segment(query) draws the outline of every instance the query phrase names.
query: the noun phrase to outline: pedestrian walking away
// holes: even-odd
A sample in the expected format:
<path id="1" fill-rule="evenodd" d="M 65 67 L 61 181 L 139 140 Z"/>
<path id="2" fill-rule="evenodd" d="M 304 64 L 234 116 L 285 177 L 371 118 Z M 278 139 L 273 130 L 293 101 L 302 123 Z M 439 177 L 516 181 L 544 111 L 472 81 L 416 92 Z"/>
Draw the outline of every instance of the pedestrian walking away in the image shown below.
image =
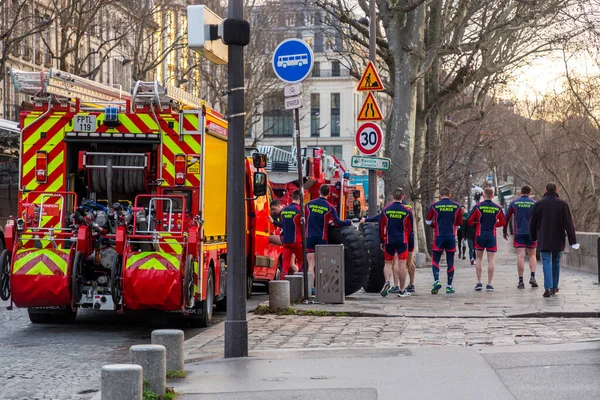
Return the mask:
<path id="1" fill-rule="evenodd" d="M 314 253 L 317 245 L 324 245 L 328 243 L 328 232 L 330 224 L 342 227 L 351 225 L 351 220 L 340 220 L 336 210 L 327 200 L 330 193 L 330 188 L 327 184 L 320 187 L 320 197 L 307 203 L 305 207 L 306 229 L 306 237 L 307 259 L 309 270 L 313 277 L 313 283 L 314 285 L 315 273 L 314 275 L 315 257 Z"/>
<path id="2" fill-rule="evenodd" d="M 577 242 L 575 231 L 569 206 L 566 202 L 559 198 L 556 184 L 551 182 L 546 185 L 546 191 L 543 198 L 534 204 L 531 214 L 529 227 L 532 240 L 536 241 L 541 254 L 544 278 L 544 289 L 543 297 L 549 297 L 559 292 L 560 259 L 565 246 L 565 236 L 567 236 L 569 243 L 576 251 L 580 246 Z"/>
<path id="3" fill-rule="evenodd" d="M 384 254 L 385 261 L 384 270 L 385 283 L 380 294 L 385 297 L 390 293 L 398 293 L 399 297 L 411 296 L 411 293 L 405 290 L 406 278 L 406 265 L 409 252 L 408 243 L 408 239 L 414 227 L 414 220 L 412 211 L 403 204 L 404 192 L 402 188 L 397 188 L 392 192 L 393 201 L 383 208 L 381 212 L 375 216 L 368 218 L 364 218 L 359 222 L 379 222 L 381 242 L 381 247 Z M 391 283 L 392 273 L 394 278 L 394 286 L 392 287 Z"/>
<path id="4" fill-rule="evenodd" d="M 466 230 L 464 228 L 466 220 L 468 216 L 466 212 L 466 206 L 461 206 L 462 213 L 463 217 L 463 221 L 457 230 L 458 256 L 459 259 L 466 259 L 466 238 L 465 234 Z"/>
<path id="5" fill-rule="evenodd" d="M 456 292 L 452 285 L 454 276 L 454 259 L 456 248 L 456 228 L 462 224 L 462 210 L 459 204 L 450 199 L 451 191 L 447 188 L 440 189 L 440 200 L 431 205 L 426 216 L 426 223 L 434 229 L 434 238 L 432 248 L 433 254 L 432 269 L 434 280 L 431 291 L 432 294 L 437 294 L 439 290 L 442 286 L 439 280 L 439 275 L 440 271 L 439 264 L 444 251 L 446 253 L 447 271 L 448 283 L 447 281 L 446 293 L 451 294 Z"/>
<path id="6" fill-rule="evenodd" d="M 295 190 L 292 194 L 292 203 L 281 211 L 281 217 L 283 228 L 282 243 L 283 241 L 281 279 L 284 279 L 289 272 L 292 267 L 292 273 L 302 270 L 303 255 L 302 250 L 302 232 L 300 200 L 302 195 L 300 190 Z M 295 257 L 297 267 L 293 265 L 293 258 Z"/>
<path id="7" fill-rule="evenodd" d="M 517 287 L 519 289 L 525 289 L 523 277 L 525 265 L 525 257 L 527 252 L 529 260 L 530 275 L 529 284 L 534 288 L 538 287 L 535 277 L 537 260 L 536 257 L 536 242 L 532 240 L 529 228 L 529 222 L 535 201 L 530 198 L 531 190 L 530 186 L 525 185 L 521 189 L 521 196 L 517 199 L 510 203 L 503 228 L 503 238 L 508 241 L 508 229 L 511 219 L 513 219 L 513 233 L 514 231 L 513 245 L 516 249 L 517 253 L 517 266 L 519 281 Z"/>
<path id="8" fill-rule="evenodd" d="M 504 227 L 505 218 L 501 207 L 492 201 L 494 193 L 492 188 L 485 188 L 483 194 L 484 200 L 473 208 L 468 219 L 468 223 L 476 227 L 475 243 L 477 283 L 475 287 L 476 292 L 483 290 L 482 281 L 482 271 L 483 253 L 487 251 L 488 265 L 488 282 L 486 286 L 486 291 L 493 291 L 492 281 L 495 269 L 495 257 L 497 249 L 496 227 Z"/>
<path id="9" fill-rule="evenodd" d="M 473 265 L 475 264 L 476 255 L 475 252 L 475 245 L 474 243 L 475 239 L 476 227 L 469 224 L 468 221 L 468 215 L 465 215 L 463 219 L 463 224 L 462 228 L 465 236 L 466 241 L 468 245 L 470 264 Z"/>
<path id="10" fill-rule="evenodd" d="M 413 228 L 408 238 L 408 248 L 407 269 L 409 277 L 409 284 L 405 289 L 410 293 L 415 293 L 415 282 L 416 266 L 414 258 L 415 242 L 415 232 Z M 413 220 L 414 218 L 414 212 L 411 205 L 404 199 L 402 204 L 413 213 Z"/>

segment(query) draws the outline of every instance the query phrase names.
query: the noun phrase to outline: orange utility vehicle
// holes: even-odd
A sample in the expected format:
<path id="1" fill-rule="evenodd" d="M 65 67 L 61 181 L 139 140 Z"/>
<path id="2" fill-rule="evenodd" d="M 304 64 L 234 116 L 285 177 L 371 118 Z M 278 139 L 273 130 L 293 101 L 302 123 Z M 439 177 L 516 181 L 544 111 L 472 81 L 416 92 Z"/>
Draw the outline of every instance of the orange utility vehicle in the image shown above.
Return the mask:
<path id="1" fill-rule="evenodd" d="M 228 127 L 223 117 L 198 98 L 176 87 L 162 86 L 155 82 L 137 82 L 131 94 L 57 70 L 46 72 L 10 71 L 16 92 L 31 95 L 31 105 L 21 112 L 20 195 L 19 216 L 9 220 L 5 229 L 5 249 L 0 256 L 0 294 L 3 299 L 11 298 L 11 305 L 28 308 L 33 323 L 73 321 L 78 308 L 88 307 L 98 310 L 158 310 L 170 312 L 169 316 L 205 326 L 210 323 L 215 302 L 224 302 L 227 265 L 226 227 L 227 145 Z M 268 245 L 268 228 L 257 221 L 268 221 L 266 157 L 256 154 L 246 161 L 247 235 L 249 290 L 256 267 L 262 279 L 274 279 L 278 249 Z"/>

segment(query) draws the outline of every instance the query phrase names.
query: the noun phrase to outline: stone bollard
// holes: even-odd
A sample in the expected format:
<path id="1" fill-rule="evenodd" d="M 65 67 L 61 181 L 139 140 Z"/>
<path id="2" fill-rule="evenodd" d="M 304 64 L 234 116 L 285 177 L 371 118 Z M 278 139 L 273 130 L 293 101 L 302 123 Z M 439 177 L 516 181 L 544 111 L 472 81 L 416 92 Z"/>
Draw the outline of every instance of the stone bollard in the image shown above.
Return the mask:
<path id="1" fill-rule="evenodd" d="M 183 330 L 167 329 L 155 330 L 151 332 L 151 343 L 155 345 L 163 345 L 166 349 L 166 368 L 167 372 L 178 372 L 184 370 L 184 334 Z"/>
<path id="2" fill-rule="evenodd" d="M 276 311 L 288 308 L 290 307 L 290 282 L 286 280 L 280 280 L 276 281 L 269 281 L 269 309 Z"/>
<path id="3" fill-rule="evenodd" d="M 291 303 L 297 303 L 301 301 L 303 297 L 303 290 L 304 279 L 302 275 L 287 275 L 284 279 L 290 283 L 290 299 Z"/>
<path id="4" fill-rule="evenodd" d="M 314 288 L 313 281 L 313 274 L 309 272 L 308 275 L 308 285 L 309 297 L 310 297 L 312 293 L 312 289 Z M 303 272 L 297 272 L 293 275 L 299 275 L 303 276 Z M 302 290 L 304 290 L 303 288 Z"/>
<path id="5" fill-rule="evenodd" d="M 426 255 L 423 253 L 417 253 L 415 257 L 416 268 L 421 268 L 425 267 Z"/>
<path id="6" fill-rule="evenodd" d="M 101 372 L 101 400 L 142 400 L 143 390 L 143 373 L 141 365 L 125 364 L 115 364 L 103 366 Z"/>
<path id="7" fill-rule="evenodd" d="M 166 348 L 161 345 L 135 345 L 130 348 L 130 354 L 131 362 L 142 366 L 143 370 L 143 379 L 147 381 L 148 383 L 147 389 L 161 396 L 165 395 L 166 387 Z"/>

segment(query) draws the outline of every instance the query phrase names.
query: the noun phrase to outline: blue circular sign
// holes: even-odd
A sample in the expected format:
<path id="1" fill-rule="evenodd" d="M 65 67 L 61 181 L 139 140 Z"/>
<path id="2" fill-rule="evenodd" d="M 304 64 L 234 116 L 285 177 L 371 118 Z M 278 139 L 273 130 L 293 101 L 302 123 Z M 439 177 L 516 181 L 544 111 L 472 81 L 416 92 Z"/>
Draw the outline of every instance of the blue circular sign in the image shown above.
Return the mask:
<path id="1" fill-rule="evenodd" d="M 309 76 L 314 64 L 314 58 L 312 50 L 307 43 L 299 39 L 287 39 L 280 43 L 274 51 L 272 63 L 275 74 L 283 81 L 291 84 L 301 82 Z"/>

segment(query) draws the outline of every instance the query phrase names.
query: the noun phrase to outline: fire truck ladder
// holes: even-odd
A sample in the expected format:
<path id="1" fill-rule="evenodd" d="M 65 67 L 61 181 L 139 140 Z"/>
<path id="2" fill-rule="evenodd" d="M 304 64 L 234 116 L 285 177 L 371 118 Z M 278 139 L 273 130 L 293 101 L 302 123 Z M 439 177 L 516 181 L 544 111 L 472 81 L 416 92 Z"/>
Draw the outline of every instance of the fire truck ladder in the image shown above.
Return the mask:
<path id="1" fill-rule="evenodd" d="M 182 89 L 169 85 L 160 85 L 155 81 L 146 82 L 142 81 L 137 81 L 133 90 L 132 103 L 132 109 L 135 105 L 148 104 L 157 106 L 161 112 L 164 107 L 168 107 L 174 103 L 178 104 L 181 109 L 202 109 L 203 103 L 201 99 L 189 93 Z"/>
<path id="2" fill-rule="evenodd" d="M 56 69 L 50 69 L 49 71 L 31 72 L 10 69 L 9 73 L 15 88 L 15 92 L 27 94 L 37 98 L 53 96 L 59 100 L 64 99 L 78 99 L 82 102 L 89 103 L 117 103 L 126 101 L 131 99 L 131 95 L 119 89 L 114 88 Z"/>
<path id="3" fill-rule="evenodd" d="M 274 146 L 259 145 L 257 149 L 259 153 L 263 153 L 267 155 L 267 164 L 266 171 L 281 171 L 285 172 L 297 170 L 297 158 L 294 152 L 290 152 L 279 148 Z"/>

